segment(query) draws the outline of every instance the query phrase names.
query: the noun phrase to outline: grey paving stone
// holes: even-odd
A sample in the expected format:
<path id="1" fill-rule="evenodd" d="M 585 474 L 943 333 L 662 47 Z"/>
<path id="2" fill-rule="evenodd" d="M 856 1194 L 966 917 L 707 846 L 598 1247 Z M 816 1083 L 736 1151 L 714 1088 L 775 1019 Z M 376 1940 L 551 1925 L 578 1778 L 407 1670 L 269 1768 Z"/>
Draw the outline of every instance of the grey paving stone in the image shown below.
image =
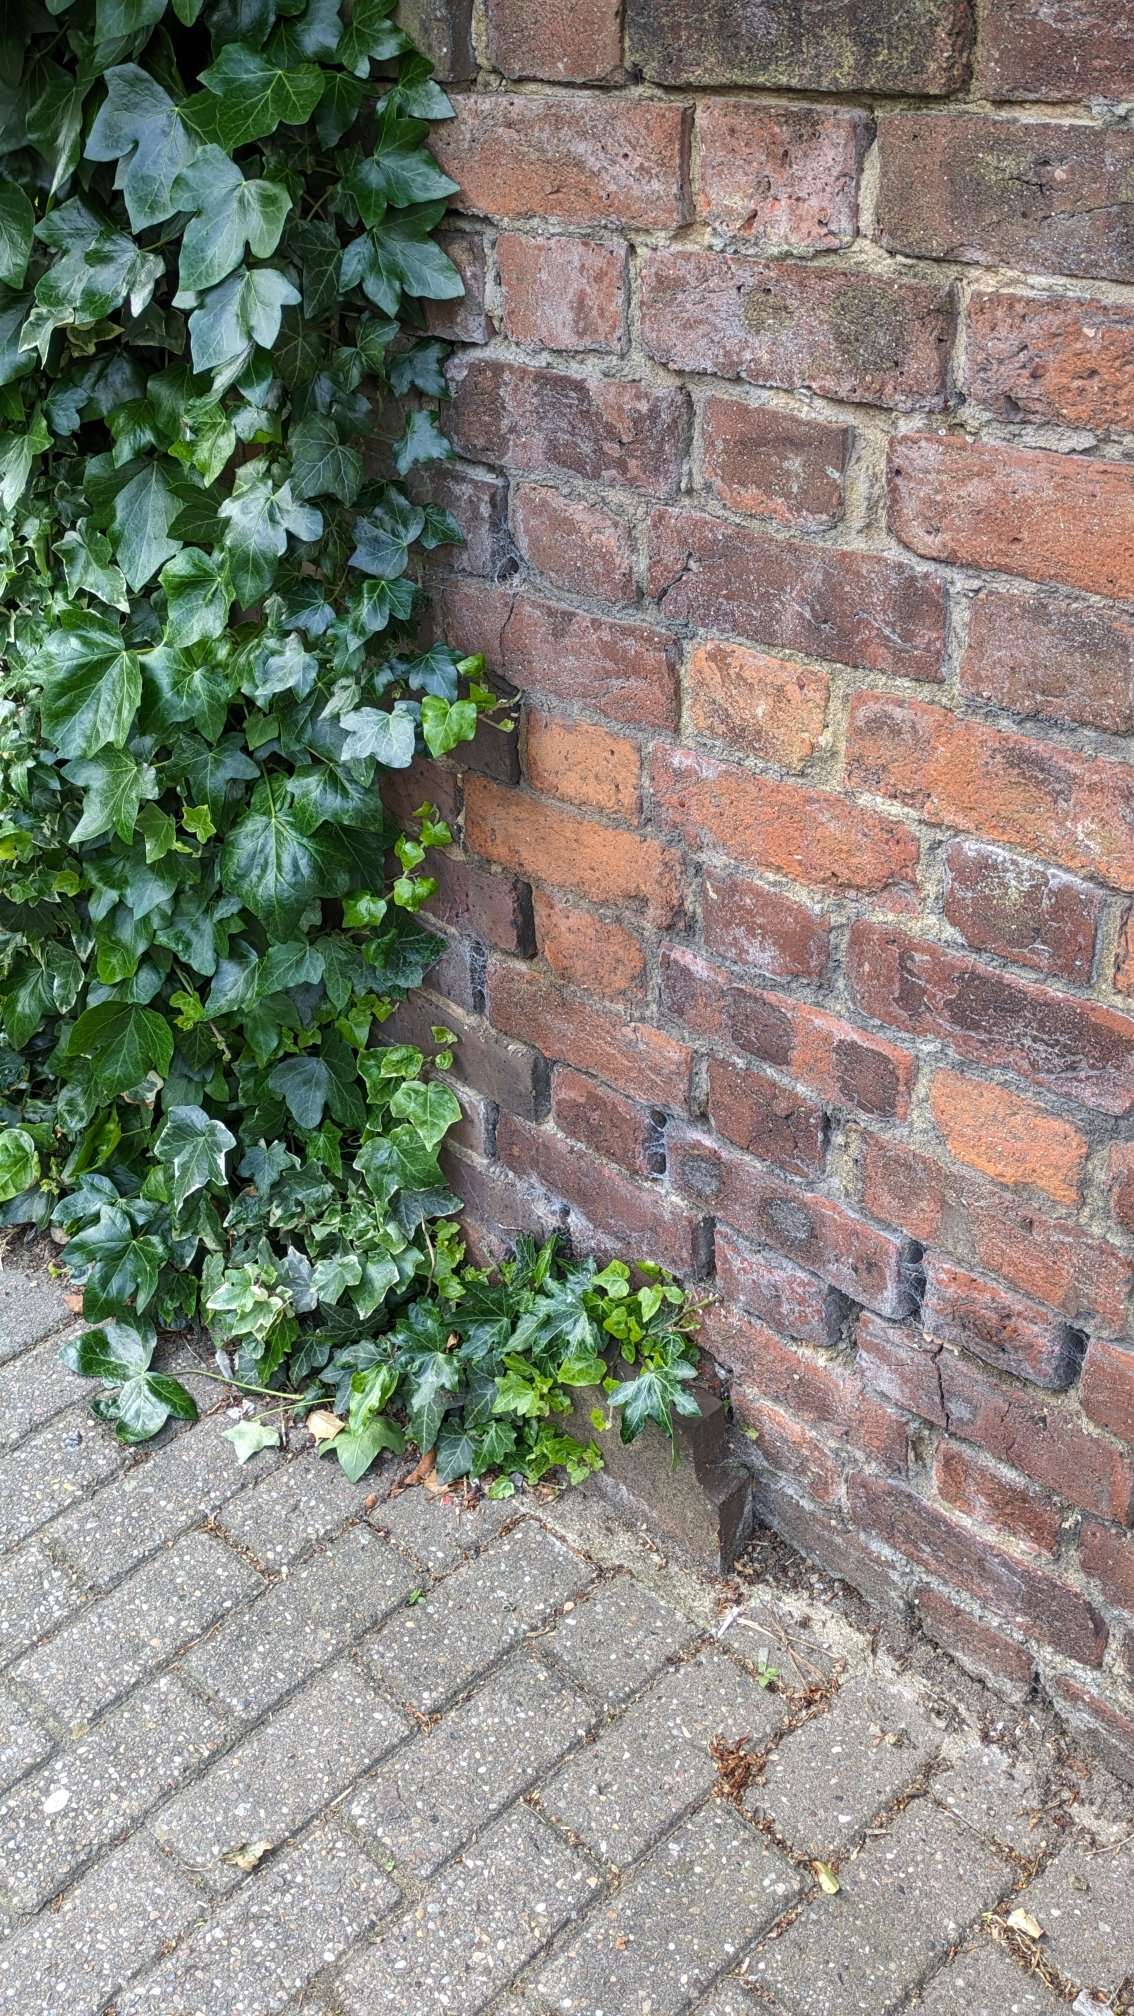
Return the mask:
<path id="1" fill-rule="evenodd" d="M 141 1818 L 147 1809 L 203 1763 L 224 1735 L 218 1717 L 169 1676 L 164 1676 L 113 1710 L 88 1735 L 62 1748 L 0 1803 L 0 1901 L 15 1912 L 30 1912 L 56 1892 L 93 1854 Z"/>
<path id="2" fill-rule="evenodd" d="M 1034 1916 L 1044 1930 L 1044 1953 L 1079 1986 L 1092 1987 L 1110 1994 L 1134 1971 L 1134 1883 L 1131 1878 L 1130 1842 L 1114 1851 L 1093 1852 L 1077 1844 L 1069 1844 L 1015 1902 Z"/>
<path id="3" fill-rule="evenodd" d="M 467 1562 L 425 1595 L 424 1601 L 398 1613 L 370 1642 L 367 1653 L 381 1679 L 397 1697 L 425 1711 L 436 1710 L 547 1618 L 565 1600 L 575 1596 L 592 1579 L 594 1570 L 530 1519 L 492 1544 L 479 1558 Z"/>
<path id="4" fill-rule="evenodd" d="M 527 1515 L 524 1499 L 491 1500 L 482 1498 L 467 1509 L 459 1496 L 443 1497 L 415 1487 L 377 1507 L 370 1516 L 374 1525 L 399 1541 L 429 1573 L 440 1575 L 477 1553 L 504 1527 Z"/>
<path id="5" fill-rule="evenodd" d="M 988 1940 L 979 1947 L 960 1956 L 934 1978 L 922 1998 L 909 2006 L 921 2016 L 1067 2016 L 1067 2005 L 1047 1988 L 1038 1975 L 1025 1973 Z"/>
<path id="6" fill-rule="evenodd" d="M 337 1828 L 328 1825 L 266 1864 L 262 1873 L 245 1885 L 142 1981 L 117 2000 L 117 2016 L 274 2016 L 318 1973 L 373 1928 L 401 1896 L 397 1889 Z"/>
<path id="7" fill-rule="evenodd" d="M 1004 1844 L 1025 1855 L 1037 1855 L 1052 1832 L 1043 1812 L 1043 1796 L 1033 1761 L 1016 1758 L 996 1745 L 978 1742 L 946 1772 L 933 1779 L 933 1798 L 980 1835 Z"/>
<path id="8" fill-rule="evenodd" d="M 696 2016 L 762 2016 L 761 2007 L 742 1987 L 733 1982 L 726 1982 L 711 1993 L 707 2001 L 697 2007 Z"/>
<path id="9" fill-rule="evenodd" d="M 364 1528 L 353 1528 L 319 1554 L 308 1558 L 263 1594 L 250 1610 L 237 1615 L 189 1652 L 182 1664 L 207 1690 L 243 1719 L 262 1713 L 403 1601 L 414 1585 L 414 1572 L 390 1542 Z"/>
<path id="10" fill-rule="evenodd" d="M 369 1843 L 392 1854 L 398 1864 L 420 1879 L 432 1874 L 447 1857 L 589 1731 L 596 1711 L 567 1683 L 524 1650 L 507 1660 L 479 1689 L 412 1744 L 388 1760 L 356 1793 L 348 1809 L 351 1822 Z"/>
<path id="11" fill-rule="evenodd" d="M 678 1815 L 710 1789 L 717 1774 L 709 1746 L 718 1735 L 731 1743 L 747 1737 L 761 1744 L 782 1721 L 785 1706 L 721 1652 L 711 1650 L 663 1676 L 593 1743 L 573 1757 L 551 1781 L 539 1788 L 540 1803 L 605 1859 L 621 1866 L 632 1862 Z"/>
<path id="12" fill-rule="evenodd" d="M 803 1854 L 824 1857 L 843 1854 L 875 1814 L 914 1780 L 939 1749 L 943 1735 L 903 1693 L 886 1686 L 876 1674 L 850 1681 L 827 1711 L 787 1737 L 769 1761 L 762 1781 L 751 1789 L 745 1801 L 747 1811 L 769 1816 L 785 1839 Z"/>
<path id="13" fill-rule="evenodd" d="M 67 1569 L 56 1564 L 38 1541 L 32 1540 L 0 1561 L 0 1583 L 4 1595 L 0 1605 L 0 1665 L 6 1665 L 87 1599 L 75 1578 Z"/>
<path id="14" fill-rule="evenodd" d="M 171 1802 L 154 1818 L 154 1831 L 160 1845 L 219 1892 L 238 1882 L 240 1872 L 223 1858 L 233 1850 L 261 1840 L 277 1846 L 317 1814 L 400 1741 L 409 1726 L 403 1717 L 379 1699 L 351 1667 L 342 1666 L 317 1678 Z"/>
<path id="15" fill-rule="evenodd" d="M 621 1576 L 600 1585 L 590 1598 L 565 1616 L 545 1643 L 569 1671 L 603 1704 L 614 1708 L 629 1698 L 673 1655 L 686 1646 L 697 1633 L 687 1619 L 627 1576 Z"/>
<path id="16" fill-rule="evenodd" d="M 512 1811 L 438 1879 L 419 1904 L 375 1944 L 347 1964 L 336 1983 L 335 1998 L 342 2016 L 475 2016 L 599 1889 L 599 1877 L 523 1805 Z"/>
<path id="17" fill-rule="evenodd" d="M 51 1279 L 44 1266 L 7 1260 L 0 1268 L 0 1362 L 68 1325 L 74 1319 L 65 1302 L 62 1283 Z"/>
<path id="18" fill-rule="evenodd" d="M 0 1687 L 0 1790 L 5 1790 L 34 1765 L 48 1755 L 52 1747 L 51 1740 L 40 1726 L 33 1721 L 27 1709 L 8 1687 Z"/>
<path id="19" fill-rule="evenodd" d="M 60 1362 L 59 1353 L 63 1339 L 57 1338 L 36 1346 L 0 1366 L 0 1449 L 10 1449 L 27 1435 L 78 1402 L 88 1403 L 96 1389 L 88 1380 L 70 1371 Z M 69 1320 L 72 1333 L 76 1328 L 73 1318 Z"/>
<path id="20" fill-rule="evenodd" d="M 569 2016 L 678 2016 L 723 1967 L 736 1964 L 747 1947 L 798 1897 L 802 1881 L 790 1864 L 724 1803 L 713 1801 L 683 1823 L 619 1890 L 608 1908 L 591 1914 L 580 1936 L 535 1979 L 536 1995 Z"/>
<path id="21" fill-rule="evenodd" d="M 97 2016 L 120 1984 L 157 1955 L 164 1943 L 177 1937 L 197 1914 L 201 1902 L 186 1883 L 146 1842 L 134 1840 L 114 1852 L 67 1892 L 56 1910 L 44 1912 L 0 1946 L 0 2016 Z"/>
<path id="22" fill-rule="evenodd" d="M 86 1606 L 47 1641 L 16 1664 L 12 1677 L 33 1691 L 61 1723 L 74 1728 L 85 1723 L 199 1637 L 234 1605 L 264 1586 L 256 1571 L 233 1553 L 219 1537 L 197 1531 L 141 1567 L 106 1598 Z"/>
<path id="23" fill-rule="evenodd" d="M 364 1495 L 363 1487 L 350 1481 L 336 1459 L 304 1455 L 283 1464 L 235 1498 L 218 1514 L 219 1523 L 242 1547 L 246 1547 L 269 1569 L 282 1569 L 315 1543 L 337 1533 L 346 1519 L 361 1512 Z"/>
<path id="24" fill-rule="evenodd" d="M 124 1451 L 92 1417 L 86 1404 L 69 1410 L 0 1458 L 0 1549 L 12 1546 L 67 1508 L 96 1483 L 114 1474 L 122 1465 Z"/>
<path id="25" fill-rule="evenodd" d="M 900 1814 L 890 1829 L 842 1867 L 840 1895 L 831 1899 L 816 1892 L 798 1919 L 747 1963 L 746 1974 L 792 2016 L 890 2016 L 910 1989 L 963 1938 L 982 1910 L 992 1906 L 1014 1878 L 1011 1866 L 976 1842 L 930 1802 L 921 1798 Z"/>

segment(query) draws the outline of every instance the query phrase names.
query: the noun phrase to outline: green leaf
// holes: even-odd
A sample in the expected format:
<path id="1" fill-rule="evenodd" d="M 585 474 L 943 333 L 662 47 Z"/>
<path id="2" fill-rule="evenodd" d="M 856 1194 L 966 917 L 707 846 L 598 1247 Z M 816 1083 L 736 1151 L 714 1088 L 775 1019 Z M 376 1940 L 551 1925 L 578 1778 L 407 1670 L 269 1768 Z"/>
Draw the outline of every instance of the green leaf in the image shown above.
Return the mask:
<path id="1" fill-rule="evenodd" d="M 191 1395 L 178 1379 L 149 1370 L 155 1347 L 154 1330 L 112 1319 L 64 1347 L 60 1355 L 63 1363 L 82 1375 L 99 1379 L 109 1389 L 95 1403 L 95 1413 L 114 1425 L 118 1439 L 130 1446 L 144 1441 L 159 1432 L 170 1416 L 191 1421 L 197 1418 L 197 1406 Z"/>
<path id="2" fill-rule="evenodd" d="M 293 936 L 305 911 L 320 894 L 330 894 L 328 866 L 320 835 L 308 835 L 285 805 L 268 795 L 258 809 L 251 809 L 238 820 L 225 844 L 221 861 L 221 881 L 278 939 Z"/>
<path id="3" fill-rule="evenodd" d="M 409 1080 L 399 1085 L 391 1101 L 391 1112 L 398 1117 L 409 1121 L 428 1148 L 435 1148 L 450 1128 L 462 1118 L 462 1109 L 454 1094 L 444 1086 Z"/>
<path id="4" fill-rule="evenodd" d="M 356 544 L 350 558 L 350 565 L 367 574 L 386 580 L 395 580 L 404 573 L 408 562 L 408 549 L 419 536 L 424 524 L 424 511 L 397 493 L 388 493 L 384 502 L 373 507 L 366 517 L 355 519 L 352 530 Z"/>
<path id="5" fill-rule="evenodd" d="M 109 606 L 128 613 L 130 605 L 123 573 L 113 562 L 111 544 L 106 534 L 87 529 L 89 521 L 83 520 L 77 529 L 69 530 L 57 543 L 55 549 L 63 564 L 68 594 L 72 599 L 82 592 L 92 595 Z"/>
<path id="6" fill-rule="evenodd" d="M 321 495 L 332 495 L 348 506 L 354 502 L 362 483 L 362 458 L 358 449 L 342 442 L 335 424 L 329 416 L 314 414 L 305 419 L 292 429 L 288 443 L 292 464 L 292 487 L 295 496 L 302 500 Z"/>
<path id="7" fill-rule="evenodd" d="M 39 1179 L 40 1169 L 38 1153 L 32 1136 L 21 1127 L 0 1128 L 0 1204 L 8 1202 L 32 1186 Z"/>
<path id="8" fill-rule="evenodd" d="M 421 702 L 421 722 L 423 738 L 431 754 L 436 757 L 446 754 L 461 743 L 472 740 L 477 730 L 478 711 L 474 703 L 468 700 L 452 702 L 435 695 L 426 695 Z"/>
<path id="9" fill-rule="evenodd" d="M 188 319 L 194 369 L 199 372 L 219 369 L 250 354 L 255 344 L 270 350 L 279 336 L 283 307 L 300 303 L 299 291 L 280 272 L 266 268 L 236 272 L 207 292 L 201 304 Z"/>
<path id="10" fill-rule="evenodd" d="M 411 714 L 396 706 L 390 711 L 368 708 L 358 709 L 343 716 L 341 724 L 346 736 L 343 747 L 344 759 L 352 761 L 374 756 L 387 768 L 406 768 L 412 763 L 415 751 L 415 722 Z"/>
<path id="11" fill-rule="evenodd" d="M 444 174 L 424 144 L 429 130 L 427 122 L 400 116 L 395 106 L 388 102 L 379 117 L 376 146 L 370 158 L 361 162 L 348 178 L 347 187 L 357 203 L 362 221 L 368 228 L 381 222 L 387 205 L 402 206 L 449 197 L 460 185 Z"/>
<path id="12" fill-rule="evenodd" d="M 230 42 L 215 62 L 199 74 L 206 92 L 195 94 L 180 107 L 183 121 L 202 141 L 214 143 L 227 154 L 273 133 L 280 124 L 303 125 L 311 116 L 324 90 L 324 75 L 313 63 L 280 68 L 263 55 L 243 45 Z"/>
<path id="13" fill-rule="evenodd" d="M 257 259 L 269 258 L 278 245 L 292 200 L 285 187 L 265 179 L 245 179 L 238 168 L 218 147 L 207 145 L 179 175 L 172 189 L 177 208 L 194 213 L 182 239 L 179 266 L 180 287 L 185 290 L 202 290 L 215 286 L 241 264 L 246 249 Z"/>
<path id="14" fill-rule="evenodd" d="M 172 195 L 173 183 L 195 153 L 197 144 L 185 130 L 172 99 L 149 73 L 135 64 L 124 64 L 106 72 L 107 95 L 93 123 L 85 148 L 86 158 L 96 162 L 117 161 L 116 186 L 121 189 L 132 229 L 137 232 L 165 221 L 177 209 Z"/>
<path id="15" fill-rule="evenodd" d="M 235 1137 L 221 1121 L 212 1118 L 198 1106 L 178 1106 L 171 1109 L 154 1145 L 156 1160 L 170 1170 L 170 1197 L 176 1211 L 180 1213 L 190 1195 L 211 1184 L 222 1187 L 226 1180 L 225 1156 L 236 1146 Z"/>
<path id="16" fill-rule="evenodd" d="M 158 789 L 156 774 L 152 765 L 138 763 L 128 751 L 110 747 L 91 758 L 77 759 L 66 766 L 65 774 L 68 781 L 81 787 L 84 793 L 83 814 L 68 838 L 72 847 L 93 839 L 113 830 L 126 845 L 131 842 L 143 798 L 156 798 Z"/>
<path id="17" fill-rule="evenodd" d="M 33 242 L 35 215 L 29 198 L 19 185 L 5 178 L 0 178 L 0 283 L 17 289 L 23 283 Z"/>
<path id="18" fill-rule="evenodd" d="M 231 1442 L 235 1450 L 238 1463 L 242 1465 L 264 1449 L 279 1447 L 281 1440 L 279 1427 L 260 1419 L 254 1418 L 237 1424 L 231 1428 L 222 1431 L 224 1438 Z"/>
<path id="19" fill-rule="evenodd" d="M 452 459 L 454 450 L 439 426 L 434 412 L 416 408 L 408 414 L 400 437 L 395 448 L 395 464 L 400 474 L 404 476 L 414 467 L 431 461 Z"/>
<path id="20" fill-rule="evenodd" d="M 108 745 L 123 745 L 129 734 L 141 697 L 141 674 L 137 654 L 126 648 L 119 629 L 104 618 L 84 611 L 64 612 L 59 629 L 51 632 L 43 641 L 44 683 L 41 705 L 43 730 L 61 754 L 70 757 L 93 755 Z"/>
<path id="21" fill-rule="evenodd" d="M 368 75 L 371 60 L 388 61 L 412 47 L 405 35 L 391 24 L 388 18 L 394 10 L 395 0 L 355 0 L 337 52 L 337 61 L 363 79 Z"/>
<path id="22" fill-rule="evenodd" d="M 95 1223 L 74 1234 L 67 1244 L 67 1265 L 84 1283 L 84 1312 L 97 1321 L 125 1310 L 132 1304 L 140 1313 L 154 1296 L 165 1255 L 164 1245 L 154 1235 L 136 1233 L 125 1210 L 118 1206 L 104 1207 Z"/>
<path id="23" fill-rule="evenodd" d="M 286 553 L 289 533 L 303 541 L 318 538 L 323 519 L 316 508 L 295 501 L 288 483 L 276 488 L 268 475 L 262 474 L 260 462 L 251 462 L 239 471 L 231 496 L 221 504 L 219 514 L 225 523 L 224 541 L 236 597 L 247 606 L 267 593 L 274 581 L 277 561 Z"/>
<path id="24" fill-rule="evenodd" d="M 196 547 L 186 547 L 179 552 L 161 569 L 160 584 L 166 595 L 169 626 L 179 646 L 184 647 L 221 636 L 227 624 L 232 595 L 226 562 Z"/>
<path id="25" fill-rule="evenodd" d="M 155 459 L 146 463 L 115 497 L 112 518 L 116 558 L 130 588 L 137 593 L 179 549 L 178 539 L 168 536 L 180 507 L 172 484 L 161 462 Z"/>
<path id="26" fill-rule="evenodd" d="M 173 1052 L 173 1035 L 166 1020 L 160 1013 L 130 1001 L 107 1001 L 86 1010 L 75 1024 L 69 1039 L 68 1055 L 89 1058 L 93 1081 L 104 1100 L 139 1086 L 151 1070 L 164 1079 L 168 1072 Z"/>
<path id="27" fill-rule="evenodd" d="M 359 1428 L 345 1430 L 324 1446 L 333 1450 L 350 1481 L 357 1482 L 365 1473 L 382 1450 L 387 1449 L 399 1455 L 405 1449 L 405 1433 L 385 1415 L 375 1415 Z"/>

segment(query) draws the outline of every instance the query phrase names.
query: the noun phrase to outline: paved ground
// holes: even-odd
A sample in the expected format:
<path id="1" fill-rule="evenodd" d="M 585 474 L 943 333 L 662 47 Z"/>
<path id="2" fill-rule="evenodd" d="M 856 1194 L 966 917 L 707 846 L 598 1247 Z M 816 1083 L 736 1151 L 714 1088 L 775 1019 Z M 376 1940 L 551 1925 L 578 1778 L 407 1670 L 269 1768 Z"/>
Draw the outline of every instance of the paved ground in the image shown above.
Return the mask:
<path id="1" fill-rule="evenodd" d="M 51 1284 L 8 1266 L 0 1294 L 0 2016 L 476 2016 L 768 2016 L 889 2016 L 1035 2016 L 1134 2009 L 1134 1807 L 1112 1782 L 1074 1757 L 1037 1712 L 1004 1710 L 936 1659 L 894 1657 L 850 1621 L 821 1577 L 775 1574 L 776 1549 L 757 1550 L 746 1581 L 715 1585 L 676 1566 L 583 1491 L 467 1509 L 418 1489 L 377 1497 L 298 1445 L 236 1467 L 222 1408 L 142 1455 L 125 1457 L 87 1412 L 88 1391 L 56 1362 L 67 1313 Z M 204 1406 L 222 1390 L 198 1381 Z"/>

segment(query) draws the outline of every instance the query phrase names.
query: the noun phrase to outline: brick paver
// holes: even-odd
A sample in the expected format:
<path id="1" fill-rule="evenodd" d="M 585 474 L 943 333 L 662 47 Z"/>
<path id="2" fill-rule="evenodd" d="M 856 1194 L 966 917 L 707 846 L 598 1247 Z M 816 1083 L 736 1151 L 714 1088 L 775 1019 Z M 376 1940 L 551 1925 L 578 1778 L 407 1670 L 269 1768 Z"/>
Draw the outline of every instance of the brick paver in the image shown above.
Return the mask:
<path id="1" fill-rule="evenodd" d="M 1049 2016 L 1071 2004 L 1134 2016 L 1131 1809 L 1104 1774 L 1070 1770 L 1042 1730 L 1027 1752 L 1002 1710 L 891 1660 L 824 1601 L 764 1588 L 748 1629 L 726 1629 L 735 1600 L 623 1530 L 583 1490 L 561 1504 L 539 1495 L 473 1506 L 415 1488 L 384 1502 L 385 1474 L 354 1487 L 297 1432 L 294 1448 L 235 1464 L 221 1389 L 196 1381 L 206 1417 L 138 1453 L 121 1450 L 52 1362 L 73 1320 L 56 1285 L 24 1264 L 0 1285 L 0 2016 L 480 2016 L 1013 2016 Z M 1039 1960 L 1002 1922 L 1017 1901 L 1043 1926 Z M 766 1687 L 746 1660 L 766 1653 L 780 1676 Z M 824 1894 L 814 1865 L 834 1863 L 840 1891 Z"/>

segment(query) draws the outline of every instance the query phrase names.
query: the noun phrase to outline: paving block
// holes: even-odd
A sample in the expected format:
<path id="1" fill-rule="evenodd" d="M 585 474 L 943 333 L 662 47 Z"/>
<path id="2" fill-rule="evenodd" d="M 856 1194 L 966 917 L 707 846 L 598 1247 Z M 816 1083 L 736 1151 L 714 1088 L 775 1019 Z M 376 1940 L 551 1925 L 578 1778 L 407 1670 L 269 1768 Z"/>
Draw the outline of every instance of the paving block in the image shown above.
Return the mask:
<path id="1" fill-rule="evenodd" d="M 260 1576 L 217 1537 L 197 1531 L 149 1562 L 102 1600 L 88 1604 L 46 1642 L 17 1662 L 13 1677 L 30 1689 L 60 1722 L 73 1728 L 85 1724 L 138 1682 L 188 1646 L 236 1604 L 263 1586 Z"/>
<path id="2" fill-rule="evenodd" d="M 62 1338 L 56 1338 L 24 1352 L 0 1366 L 0 1449 L 12 1448 L 29 1433 L 77 1403 L 89 1401 L 95 1389 L 88 1380 L 68 1370 L 59 1359 Z"/>
<path id="3" fill-rule="evenodd" d="M 594 1570 L 530 1519 L 428 1591 L 423 1601 L 399 1613 L 369 1642 L 368 1655 L 378 1676 L 396 1697 L 431 1712 L 452 1698 L 593 1579 Z"/>
<path id="4" fill-rule="evenodd" d="M 263 1867 L 263 1872 L 243 1886 L 148 1975 L 117 2001 L 117 2016 L 275 2016 L 320 1971 L 367 1934 L 399 1899 L 399 1891 L 338 1828 L 326 1825 Z"/>
<path id="5" fill-rule="evenodd" d="M 120 1470 L 125 1454 L 109 1432 L 96 1423 L 86 1405 L 69 1409 L 0 1459 L 0 1550 L 14 1545 L 63 1511 L 96 1484 Z"/>
<path id="6" fill-rule="evenodd" d="M 45 1269 L 27 1264 L 0 1264 L 0 1361 L 6 1360 L 66 1326 L 74 1320 L 65 1302 L 63 1284 L 51 1278 Z"/>
<path id="7" fill-rule="evenodd" d="M 335 1983 L 335 2000 L 342 2016 L 447 2016 L 476 2016 L 601 1888 L 596 1872 L 525 1807 L 519 1805 L 446 1870 L 415 1907 L 384 1936 L 348 1964 Z"/>
<path id="8" fill-rule="evenodd" d="M 56 1910 L 44 1912 L 0 1945 L 0 2016 L 98 2016 L 121 1983 L 154 1958 L 190 1924 L 200 1909 L 200 1900 L 182 1878 L 145 1841 L 127 1842 L 67 1891 Z"/>
<path id="9" fill-rule="evenodd" d="M 734 1982 L 725 1982 L 714 1991 L 706 2002 L 698 2006 L 696 2016 L 766 2016 L 760 2005 L 739 1985 Z"/>
<path id="10" fill-rule="evenodd" d="M 408 1725 L 404 1718 L 374 1694 L 352 1667 L 342 1666 L 320 1675 L 158 1813 L 152 1826 L 160 1845 L 216 1891 L 232 1888 L 240 1872 L 225 1856 L 256 1841 L 278 1845 L 317 1814 L 404 1738 Z"/>
<path id="11" fill-rule="evenodd" d="M 34 1722 L 23 1704 L 7 1686 L 0 1686 L 0 1790 L 5 1790 L 51 1752 L 52 1742 L 43 1729 Z"/>
<path id="12" fill-rule="evenodd" d="M 1008 1846 L 1027 1857 L 1038 1854 L 1052 1833 L 1035 1764 L 1031 1759 L 1018 1758 L 996 1745 L 977 1741 L 947 1772 L 935 1777 L 932 1786 L 934 1799 L 982 1837 Z"/>
<path id="13" fill-rule="evenodd" d="M 351 1824 L 376 1851 L 391 1853 L 398 1865 L 420 1879 L 432 1874 L 470 1835 L 483 1826 L 565 1752 L 587 1734 L 596 1711 L 564 1680 L 524 1649 L 510 1657 L 479 1689 L 412 1744 L 395 1754 L 356 1793 L 348 1809 Z"/>
<path id="14" fill-rule="evenodd" d="M 370 1515 L 373 1525 L 397 1539 L 431 1575 L 442 1575 L 466 1559 L 474 1556 L 506 1526 L 528 1515 L 523 1499 L 492 1500 L 483 1498 L 466 1507 L 459 1495 L 442 1496 L 414 1487 L 383 1503 Z"/>
<path id="15" fill-rule="evenodd" d="M 237 1615 L 188 1653 L 182 1665 L 233 1713 L 245 1719 L 264 1712 L 402 1602 L 414 1586 L 413 1570 L 391 1544 L 364 1527 L 351 1529 L 321 1553 L 307 1558 L 260 1597 L 250 1610 Z"/>
<path id="16" fill-rule="evenodd" d="M 1067 2004 L 1053 1994 L 1038 1975 L 1025 1973 L 1002 1951 L 987 1941 L 964 1953 L 933 1978 L 922 1999 L 911 2006 L 911 2015 L 922 2016 L 1067 2016 Z"/>
<path id="17" fill-rule="evenodd" d="M 1080 1844 L 1069 1844 L 1015 1902 L 1033 1915 L 1045 1931 L 1043 1952 L 1078 1985 L 1099 1989 L 1109 1995 L 1134 1972 L 1134 1885 L 1131 1880 L 1130 1843 L 1094 1851 Z"/>
<path id="18" fill-rule="evenodd" d="M 0 1566 L 3 1599 L 0 1604 L 0 1666 L 5 1665 L 39 1639 L 87 1599 L 73 1574 L 48 1556 L 41 1542 L 33 1540 L 8 1555 Z"/>
<path id="19" fill-rule="evenodd" d="M 110 1712 L 92 1732 L 62 1748 L 0 1801 L 0 1903 L 15 1912 L 32 1912 L 81 1870 L 91 1855 L 138 1821 L 151 1806 L 204 1763 L 225 1734 L 217 1716 L 169 1676 L 164 1676 Z"/>
<path id="20" fill-rule="evenodd" d="M 337 1460 L 305 1454 L 281 1465 L 231 1500 L 218 1515 L 219 1523 L 241 1547 L 247 1548 L 267 1568 L 280 1570 L 318 1542 L 338 1532 L 346 1520 L 361 1511 L 364 1494 L 357 1483 L 351 1483 Z"/>
<path id="21" fill-rule="evenodd" d="M 790 2016 L 891 2016 L 911 1989 L 964 1938 L 981 1911 L 991 1907 L 1014 1879 L 1013 1867 L 975 1841 L 929 1801 L 921 1798 L 905 1810 L 884 1835 L 872 1841 L 840 1870 L 841 1891 L 833 1898 L 816 1891 L 799 1917 L 781 1935 L 749 1959 L 745 1973 Z"/>
<path id="22" fill-rule="evenodd" d="M 600 1585 L 589 1599 L 564 1616 L 545 1644 L 594 1697 L 610 1708 L 623 1704 L 671 1657 L 681 1651 L 697 1633 L 687 1619 L 626 1575 Z"/>
<path id="23" fill-rule="evenodd" d="M 535 1994 L 556 2009 L 588 2016 L 605 2009 L 620 2016 L 677 2016 L 723 1968 L 737 1963 L 750 1943 L 798 1897 L 802 1882 L 792 1865 L 724 1803 L 713 1801 L 692 1816 L 652 1853 L 617 1893 L 607 1909 L 591 1913 L 580 1935 L 535 1978 Z"/>
<path id="24" fill-rule="evenodd" d="M 802 1854 L 826 1858 L 843 1854 L 877 1813 L 913 1781 L 938 1752 L 943 1736 L 909 1697 L 872 1674 L 853 1681 L 841 1690 L 828 1710 L 787 1737 L 768 1762 L 762 1781 L 752 1787 L 745 1800 L 746 1811 L 771 1818 L 783 1837 Z"/>

